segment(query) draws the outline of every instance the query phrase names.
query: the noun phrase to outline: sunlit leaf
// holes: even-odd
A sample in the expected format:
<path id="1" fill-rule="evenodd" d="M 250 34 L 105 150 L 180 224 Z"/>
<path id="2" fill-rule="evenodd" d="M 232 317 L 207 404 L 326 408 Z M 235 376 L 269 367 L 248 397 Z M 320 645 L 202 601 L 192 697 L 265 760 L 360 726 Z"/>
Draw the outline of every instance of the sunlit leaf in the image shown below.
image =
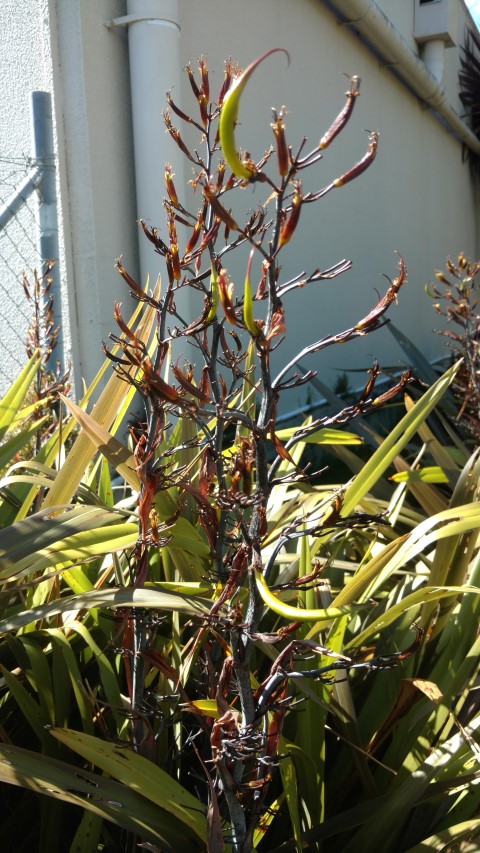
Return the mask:
<path id="1" fill-rule="evenodd" d="M 357 445 L 363 443 L 363 439 L 357 434 L 343 430 L 336 429 L 322 428 L 306 434 L 302 439 L 303 443 L 329 446 L 334 445 Z M 275 431 L 277 435 L 282 441 L 291 438 L 298 432 L 298 427 L 291 427 Z"/>
<path id="2" fill-rule="evenodd" d="M 397 483 L 447 483 L 450 481 L 441 468 L 437 466 L 430 466 L 413 470 L 399 472 L 391 476 L 390 480 Z"/>
<path id="3" fill-rule="evenodd" d="M 212 604 L 208 599 L 192 596 L 183 596 L 173 593 L 151 589 L 119 588 L 121 589 L 101 589 L 53 601 L 35 608 L 20 612 L 10 617 L 0 620 L 0 634 L 15 630 L 30 623 L 48 619 L 60 614 L 102 607 L 110 608 L 135 607 L 151 609 L 168 612 L 177 611 L 190 616 L 205 617 L 209 612 Z"/>
<path id="4" fill-rule="evenodd" d="M 0 780 L 80 807 L 123 827 L 145 839 L 161 845 L 163 850 L 176 853 L 181 849 L 185 839 L 185 825 L 134 790 L 108 778 L 37 753 L 8 744 L 0 744 Z M 189 834 L 189 845 L 195 844 L 193 835 Z"/>
<path id="5" fill-rule="evenodd" d="M 153 763 L 129 748 L 104 741 L 76 731 L 52 727 L 50 733 L 94 765 L 101 769 L 158 806 L 174 815 L 176 819 L 189 828 L 202 840 L 206 839 L 206 822 L 200 802 L 170 776 Z"/>
<path id="6" fill-rule="evenodd" d="M 36 351 L 22 370 L 17 378 L 12 384 L 4 396 L 0 401 L 0 442 L 7 432 L 16 421 L 18 413 L 27 392 L 36 373 L 40 365 L 40 352 Z"/>
<path id="7" fill-rule="evenodd" d="M 135 491 L 140 490 L 140 484 L 133 455 L 129 449 L 109 433 L 107 429 L 70 400 L 68 398 L 62 397 L 65 404 L 97 449 L 103 454 L 108 461 Z"/>
<path id="8" fill-rule="evenodd" d="M 446 391 L 455 377 L 459 365 L 457 363 L 445 373 L 424 395 L 391 431 L 382 444 L 373 454 L 365 464 L 360 472 L 346 489 L 343 496 L 342 516 L 348 515 L 381 477 L 395 458 L 406 445 Z"/>

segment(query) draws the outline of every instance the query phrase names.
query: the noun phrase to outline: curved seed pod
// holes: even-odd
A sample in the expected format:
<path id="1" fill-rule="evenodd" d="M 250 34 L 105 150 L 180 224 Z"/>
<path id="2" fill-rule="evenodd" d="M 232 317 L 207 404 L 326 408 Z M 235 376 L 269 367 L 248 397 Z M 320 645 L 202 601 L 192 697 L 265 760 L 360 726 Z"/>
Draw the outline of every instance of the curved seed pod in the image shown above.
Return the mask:
<path id="1" fill-rule="evenodd" d="M 185 72 L 187 73 L 191 87 L 195 97 L 198 99 L 200 94 L 200 90 L 195 80 L 193 69 L 192 69 L 190 64 L 185 67 Z"/>
<path id="2" fill-rule="evenodd" d="M 209 102 L 210 98 L 210 90 L 209 83 L 208 70 L 206 61 L 205 57 L 201 56 L 198 61 L 198 66 L 201 78 L 201 85 L 202 93 L 207 103 Z"/>
<path id="3" fill-rule="evenodd" d="M 206 324 L 213 322 L 214 318 L 215 320 L 218 304 L 218 276 L 217 271 L 213 263 L 211 266 L 211 275 L 210 284 L 211 288 L 210 293 L 210 297 L 211 303 L 209 311 L 205 320 Z"/>
<path id="4" fill-rule="evenodd" d="M 250 285 L 250 272 L 254 251 L 254 249 L 251 249 L 247 266 L 247 271 L 245 279 L 244 292 L 243 317 L 245 326 L 252 336 L 256 338 L 260 333 L 260 329 L 255 322 L 253 315 L 253 302 Z"/>
<path id="5" fill-rule="evenodd" d="M 238 322 L 233 302 L 233 298 L 234 284 L 230 280 L 226 269 L 222 268 L 220 271 L 218 278 L 218 293 L 220 301 L 226 317 L 229 323 L 235 326 L 238 326 Z"/>
<path id="6" fill-rule="evenodd" d="M 164 177 L 165 185 L 170 201 L 174 207 L 178 207 L 179 203 L 178 198 L 175 187 L 173 181 L 173 177 L 171 164 L 167 163 L 165 167 Z"/>
<path id="7" fill-rule="evenodd" d="M 326 623 L 330 622 L 334 619 L 354 612 L 353 608 L 349 607 L 330 607 L 323 609 L 302 609 L 284 603 L 271 592 L 261 572 L 254 570 L 257 589 L 261 597 L 265 604 L 278 614 L 290 620 L 314 622 L 321 621 Z"/>
<path id="8" fill-rule="evenodd" d="M 197 220 L 193 228 L 193 230 L 185 248 L 185 256 L 190 254 L 194 249 L 198 241 L 200 235 L 203 222 L 203 212 L 200 210 L 197 216 Z"/>
<path id="9" fill-rule="evenodd" d="M 278 246 L 279 249 L 289 242 L 297 226 L 299 220 L 302 201 L 301 188 L 300 182 L 296 184 L 294 194 L 292 201 L 290 214 L 282 226 L 279 237 Z"/>
<path id="10" fill-rule="evenodd" d="M 366 153 L 363 158 L 350 169 L 340 177 L 333 181 L 333 187 L 338 188 L 342 187 L 349 182 L 353 180 L 365 171 L 372 163 L 376 155 L 379 135 L 377 131 L 371 131 L 369 139 L 369 145 Z"/>
<path id="11" fill-rule="evenodd" d="M 216 217 L 217 217 L 230 229 L 236 231 L 240 230 L 232 215 L 219 201 L 215 192 L 208 183 L 202 186 L 202 192 L 205 198 L 210 205 Z"/>
<path id="12" fill-rule="evenodd" d="M 356 75 L 350 79 L 350 89 L 346 94 L 347 100 L 345 105 L 329 129 L 320 140 L 319 147 L 322 150 L 328 147 L 344 127 L 352 114 L 356 99 L 359 94 L 360 78 Z"/>
<path id="13" fill-rule="evenodd" d="M 383 315 L 391 303 L 396 300 L 398 291 L 406 281 L 406 269 L 403 257 L 399 254 L 399 272 L 397 277 L 392 280 L 387 276 L 385 276 L 390 283 L 390 286 L 385 295 L 369 313 L 369 314 L 356 324 L 355 329 L 362 331 L 368 329 L 368 327 L 378 323 L 379 318 Z"/>
<path id="14" fill-rule="evenodd" d="M 274 109 L 273 114 L 274 120 L 271 125 L 275 138 L 277 153 L 278 169 L 280 177 L 285 177 L 289 171 L 290 165 L 290 160 L 288 147 L 285 136 L 284 111 L 283 113 L 283 107 L 278 115 Z"/>
<path id="15" fill-rule="evenodd" d="M 252 62 L 239 76 L 224 97 L 219 120 L 219 139 L 224 157 L 229 167 L 236 176 L 247 181 L 253 180 L 256 175 L 256 170 L 253 164 L 246 164 L 241 161 L 236 147 L 235 136 L 235 128 L 238 116 L 240 98 L 247 82 L 254 71 L 265 58 L 275 52 L 283 52 L 289 57 L 288 52 L 282 48 L 274 48 Z"/>
<path id="16" fill-rule="evenodd" d="M 235 74 L 236 66 L 232 63 L 231 58 L 225 62 L 225 70 L 224 77 L 220 91 L 217 100 L 217 105 L 220 107 L 223 103 L 224 98 L 226 94 L 230 88 L 232 82 L 232 78 Z"/>

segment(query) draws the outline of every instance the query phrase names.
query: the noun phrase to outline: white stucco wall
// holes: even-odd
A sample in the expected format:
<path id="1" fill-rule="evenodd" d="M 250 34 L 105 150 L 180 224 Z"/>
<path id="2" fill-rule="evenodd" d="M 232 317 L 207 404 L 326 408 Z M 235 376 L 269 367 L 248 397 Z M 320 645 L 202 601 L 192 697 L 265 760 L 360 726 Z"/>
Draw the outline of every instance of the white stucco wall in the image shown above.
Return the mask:
<path id="1" fill-rule="evenodd" d="M 124 31 L 112 33 L 105 26 L 106 20 L 125 13 L 125 1 L 117 0 L 49 0 L 56 113 L 62 118 L 58 128 L 61 192 L 64 203 L 64 222 L 66 245 L 66 263 L 72 331 L 72 347 L 75 383 L 78 395 L 84 381 L 89 384 L 103 361 L 102 343 L 113 328 L 113 303 L 129 297 L 114 266 L 115 259 L 122 254 L 133 275 L 137 273 L 137 240 L 127 40 Z"/>
<path id="2" fill-rule="evenodd" d="M 24 176 L 32 153 L 30 117 L 30 93 L 37 90 L 53 92 L 53 82 L 50 43 L 48 0 L 5 0 L 0 6 L 0 204 L 4 203 Z M 2 357 L 0 365 L 0 394 L 4 393 L 26 358 L 23 343 L 30 318 L 30 309 L 24 298 L 20 282 L 24 269 L 31 280 L 33 268 L 38 266 L 35 224 L 36 199 L 33 195 L 5 231 L 0 233 L 0 338 L 2 342 Z M 65 340 L 68 354 L 69 343 L 68 316 L 65 297 L 63 303 Z M 64 297 L 66 293 L 64 267 L 59 258 Z"/>
<path id="3" fill-rule="evenodd" d="M 270 106 L 288 106 L 287 135 L 293 146 L 304 133 L 315 142 L 341 107 L 346 84 L 341 72 L 358 73 L 362 79 L 362 93 L 350 124 L 305 182 L 306 188 L 320 188 L 361 157 L 368 141 L 363 128 L 378 129 L 381 133 L 378 157 L 369 171 L 356 181 L 302 212 L 301 229 L 282 256 L 282 278 L 287 279 L 299 269 L 325 268 L 344 256 L 353 260 L 353 270 L 333 283 L 316 284 L 284 300 L 287 313 L 287 337 L 277 359 L 289 360 L 300 346 L 353 324 L 367 313 L 377 300 L 376 289 L 384 291 L 386 284 L 380 273 L 395 276 L 397 250 L 404 256 L 408 270 L 408 282 L 397 306 L 390 311 L 391 320 L 412 338 L 430 360 L 445 350 L 442 339 L 430 332 L 438 322 L 423 288 L 436 269 L 443 268 L 446 255 L 456 256 L 460 250 L 472 257 L 477 257 L 478 210 L 468 165 L 462 160 L 462 146 L 359 40 L 351 28 L 338 25 L 334 16 L 320 0 L 292 4 L 286 0 L 263 0 L 262 7 L 263 26 L 249 26 L 247 39 L 245 21 L 256 21 L 255 4 L 239 4 L 232 0 L 204 0 L 201 5 L 182 6 L 182 62 L 193 61 L 201 53 L 207 54 L 213 80 L 220 80 L 224 56 L 233 56 L 243 66 L 272 46 L 287 47 L 291 60 L 289 68 L 282 55 L 271 56 L 259 70 L 243 96 L 238 141 L 256 157 L 271 143 Z M 369 366 L 374 355 L 385 365 L 404 366 L 406 357 L 393 341 L 387 329 L 361 340 L 333 348 L 322 356 L 312 357 L 308 366 L 317 368 L 322 379 L 334 385 L 339 370 Z M 259 186 L 244 190 L 251 208 L 264 196 Z M 184 108 L 193 103 L 187 82 L 182 91 Z M 292 407 L 301 402 L 299 392 L 292 392 Z M 401 5 L 409 7 L 413 26 L 413 2 Z"/>
<path id="4" fill-rule="evenodd" d="M 283 46 L 290 52 L 290 67 L 279 53 L 261 65 L 244 94 L 237 140 L 255 156 L 271 145 L 271 106 L 287 105 L 287 138 L 294 146 L 304 133 L 315 143 L 344 103 L 345 73 L 362 76 L 361 96 L 347 129 L 305 180 L 305 188 L 318 189 L 362 157 L 368 141 L 364 128 L 377 129 L 381 133 L 378 159 L 362 178 L 302 211 L 301 229 L 282 256 L 282 279 L 301 269 L 325 268 L 345 256 L 353 261 L 353 270 L 332 283 L 318 283 L 284 300 L 287 313 L 287 338 L 276 361 L 290 360 L 301 345 L 356 322 L 371 308 L 387 284 L 380 274 L 395 275 L 397 249 L 404 256 L 410 277 L 398 304 L 389 316 L 432 359 L 443 350 L 443 341 L 430 332 L 437 322 L 423 286 L 444 263 L 446 255 L 465 251 L 470 257 L 478 257 L 478 207 L 468 165 L 462 161 L 462 146 L 365 45 L 350 26 L 341 25 L 324 0 L 245 0 L 178 1 L 181 65 L 207 54 L 213 93 L 220 87 L 224 59 L 231 56 L 243 66 L 270 47 Z M 102 360 L 101 343 L 112 327 L 112 302 L 118 298 L 128 304 L 128 295 L 112 266 L 119 253 L 133 274 L 138 274 L 137 215 L 144 215 L 135 205 L 127 35 L 123 29 L 106 29 L 105 22 L 126 13 L 126 0 L 5 0 L 0 7 L 0 39 L 9 28 L 30 48 L 35 44 L 33 67 L 42 86 L 51 86 L 49 50 L 42 45 L 48 28 L 52 46 L 52 71 L 57 119 L 61 192 L 65 233 L 65 268 L 68 281 L 77 389 L 82 376 L 89 382 Z M 308 363 L 332 386 L 341 370 L 370 366 L 374 355 L 384 364 L 402 366 L 406 360 L 386 330 L 347 346 L 337 347 Z M 457 4 L 459 45 L 446 51 L 446 86 L 454 108 L 459 109 L 457 85 L 458 55 L 467 16 L 462 0 L 452 0 Z M 413 1 L 376 0 L 413 49 Z M 162 133 L 158 141 L 159 158 L 152 166 L 152 179 L 159 187 L 158 225 L 162 231 L 163 163 L 173 158 L 168 138 Z M 145 80 L 145 94 L 153 110 L 161 110 L 177 69 L 172 70 L 172 79 Z M 27 88 L 26 64 L 17 62 L 8 79 L 11 92 Z M 247 187 L 239 204 L 248 210 L 265 198 L 261 186 Z M 194 105 L 186 77 L 174 95 L 187 111 Z M 2 96 L 2 134 L 11 122 L 12 108 Z M 234 280 L 244 280 L 244 256 L 231 269 Z M 13 40 L 8 34 L 1 59 L 8 65 Z M 305 391 L 290 394 L 289 408 L 302 404 Z M 164 273 L 160 262 L 151 274 Z"/>

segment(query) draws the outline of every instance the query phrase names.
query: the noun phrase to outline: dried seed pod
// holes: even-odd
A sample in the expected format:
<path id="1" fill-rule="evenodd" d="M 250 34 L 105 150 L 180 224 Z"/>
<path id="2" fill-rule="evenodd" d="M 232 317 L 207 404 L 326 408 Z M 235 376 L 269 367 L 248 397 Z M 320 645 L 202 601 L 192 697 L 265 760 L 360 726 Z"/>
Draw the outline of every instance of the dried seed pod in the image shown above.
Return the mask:
<path id="1" fill-rule="evenodd" d="M 165 166 L 164 179 L 165 185 L 170 201 L 174 207 L 178 207 L 179 203 L 178 198 L 173 181 L 172 166 L 168 162 Z"/>
<path id="2" fill-rule="evenodd" d="M 244 291 L 243 320 L 246 328 L 255 339 L 261 334 L 261 330 L 255 321 L 253 315 L 253 303 L 250 285 L 250 273 L 253 256 L 255 250 L 251 249 L 247 266 L 247 271 L 245 279 Z"/>
<path id="3" fill-rule="evenodd" d="M 236 231 L 240 230 L 236 222 L 231 214 L 219 201 L 213 189 L 209 184 L 202 185 L 202 191 L 205 198 L 211 207 L 216 217 L 224 223 L 229 229 Z"/>
<path id="4" fill-rule="evenodd" d="M 295 230 L 299 220 L 300 212 L 302 201 L 301 188 L 301 184 L 297 183 L 292 201 L 290 214 L 287 218 L 281 229 L 279 238 L 278 247 L 279 248 L 289 242 Z"/>
<path id="5" fill-rule="evenodd" d="M 369 314 L 355 325 L 355 329 L 365 331 L 368 327 L 375 326 L 380 318 L 385 312 L 391 303 L 396 300 L 398 291 L 406 280 L 406 270 L 403 258 L 399 255 L 399 274 L 394 280 L 390 280 L 387 275 L 385 276 L 390 283 L 390 286 L 385 295 L 369 313 Z"/>
<path id="6" fill-rule="evenodd" d="M 230 282 L 227 271 L 222 268 L 219 273 L 218 278 L 218 291 L 220 300 L 227 320 L 233 325 L 238 326 L 238 322 L 233 303 L 233 294 L 234 286 L 233 282 Z"/>
<path id="7" fill-rule="evenodd" d="M 255 297 L 257 301 L 263 299 L 265 293 L 267 282 L 267 273 L 271 263 L 267 260 L 262 261 L 261 273 L 261 277 L 257 289 L 256 295 Z"/>
<path id="8" fill-rule="evenodd" d="M 366 153 L 362 159 L 349 170 L 340 177 L 333 181 L 333 186 L 338 189 L 353 180 L 363 173 L 371 164 L 375 158 L 378 145 L 378 141 L 379 135 L 377 131 L 371 131 L 369 138 L 369 145 Z"/>
<path id="9" fill-rule="evenodd" d="M 200 235 L 203 222 L 203 212 L 200 210 L 197 216 L 197 220 L 194 226 L 190 237 L 186 245 L 185 250 L 185 256 L 189 255 L 194 249 L 198 241 Z"/>
<path id="10" fill-rule="evenodd" d="M 203 251 L 203 249 L 207 247 L 210 242 L 214 243 L 218 235 L 220 224 L 220 219 L 217 217 L 215 217 L 214 222 L 212 226 L 204 235 L 201 242 L 199 249 Z"/>
<path id="11" fill-rule="evenodd" d="M 274 109 L 273 116 L 274 120 L 271 125 L 275 138 L 277 154 L 278 170 L 281 177 L 284 177 L 288 173 L 290 166 L 289 152 L 285 136 L 285 125 L 283 119 L 284 114 L 282 109 L 278 115 Z"/>
<path id="12" fill-rule="evenodd" d="M 322 150 L 328 147 L 345 126 L 352 114 L 356 99 L 359 94 L 360 78 L 355 75 L 350 79 L 350 89 L 346 94 L 347 100 L 345 105 L 329 129 L 320 140 L 319 147 Z"/>
<path id="13" fill-rule="evenodd" d="M 219 163 L 217 171 L 217 180 L 215 186 L 215 190 L 217 193 L 221 190 L 223 183 L 225 172 L 225 163 L 222 159 Z"/>
<path id="14" fill-rule="evenodd" d="M 210 308 L 205 320 L 206 323 L 211 323 L 215 319 L 218 305 L 219 294 L 218 285 L 218 275 L 214 264 L 212 263 L 211 269 L 210 288 Z"/>
<path id="15" fill-rule="evenodd" d="M 192 123 L 193 121 L 192 117 L 187 114 L 178 107 L 173 100 L 169 91 L 168 93 L 167 91 L 166 96 L 169 106 L 177 116 L 188 123 Z"/>
<path id="16" fill-rule="evenodd" d="M 193 70 L 189 64 L 185 68 L 186 73 L 187 73 L 192 90 L 194 94 L 195 98 L 199 99 L 198 98 L 200 94 L 200 90 L 195 80 Z"/>
<path id="17" fill-rule="evenodd" d="M 122 304 L 118 302 L 114 302 L 114 319 L 124 335 L 131 341 L 136 342 L 136 336 L 125 322 L 122 317 L 120 309 Z"/>
<path id="18" fill-rule="evenodd" d="M 154 245 L 157 252 L 162 255 L 166 255 L 168 251 L 168 247 L 164 242 L 158 235 L 158 231 L 155 227 L 149 228 L 145 221 L 146 220 L 139 220 L 139 222 L 147 239 Z"/>
<path id="19" fill-rule="evenodd" d="M 272 316 L 269 330 L 266 336 L 266 341 L 271 341 L 274 337 L 285 334 L 286 330 L 285 319 L 285 313 L 281 302 L 279 301 Z"/>
<path id="20" fill-rule="evenodd" d="M 208 74 L 208 70 L 205 57 L 201 56 L 198 61 L 198 66 L 200 74 L 201 80 L 201 87 L 202 93 L 207 103 L 209 102 L 210 98 L 209 79 Z"/>
<path id="21" fill-rule="evenodd" d="M 181 138 L 180 132 L 172 125 L 170 115 L 168 111 L 164 111 L 164 120 L 167 130 L 172 138 L 179 148 L 185 155 L 190 161 L 195 162 L 195 161 L 187 147 Z"/>
<path id="22" fill-rule="evenodd" d="M 221 106 L 226 94 L 230 88 L 233 79 L 238 76 L 238 70 L 236 64 L 232 63 L 231 59 L 225 62 L 225 68 L 224 77 L 220 91 L 217 100 L 218 106 Z"/>

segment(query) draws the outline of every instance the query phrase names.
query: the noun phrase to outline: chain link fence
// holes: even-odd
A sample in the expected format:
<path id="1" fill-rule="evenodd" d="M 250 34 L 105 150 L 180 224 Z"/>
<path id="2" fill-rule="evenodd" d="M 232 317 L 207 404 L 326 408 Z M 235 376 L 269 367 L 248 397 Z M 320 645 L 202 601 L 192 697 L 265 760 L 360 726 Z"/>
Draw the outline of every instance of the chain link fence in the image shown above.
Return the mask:
<path id="1" fill-rule="evenodd" d="M 0 359 L 0 397 L 4 395 L 27 359 L 25 343 L 29 326 L 33 323 L 32 302 L 27 300 L 22 285 L 23 275 L 32 286 L 36 271 L 40 277 L 44 270 L 43 261 L 55 261 L 50 273 L 52 302 L 51 317 L 53 327 L 59 326 L 58 343 L 54 358 L 47 349 L 45 353 L 48 369 L 55 368 L 57 357 L 63 363 L 63 339 L 61 329 L 61 302 L 59 290 L 57 202 L 52 107 L 51 97 L 49 92 L 31 92 L 30 101 L 32 156 L 0 156 L 0 339 L 2 348 Z"/>
<path id="2" fill-rule="evenodd" d="M 33 281 L 33 271 L 38 265 L 37 228 L 37 216 L 38 200 L 35 192 L 21 201 L 22 204 L 4 228 L 0 228 L 0 336 L 1 346 L 0 369 L 0 398 L 4 394 L 26 361 L 25 341 L 28 328 L 31 321 L 31 309 L 22 289 L 22 277 L 24 272 L 28 279 Z M 0 208 L 8 207 L 18 190 L 26 180 L 32 167 L 30 159 L 26 157 L 4 157 L 0 157 Z"/>

